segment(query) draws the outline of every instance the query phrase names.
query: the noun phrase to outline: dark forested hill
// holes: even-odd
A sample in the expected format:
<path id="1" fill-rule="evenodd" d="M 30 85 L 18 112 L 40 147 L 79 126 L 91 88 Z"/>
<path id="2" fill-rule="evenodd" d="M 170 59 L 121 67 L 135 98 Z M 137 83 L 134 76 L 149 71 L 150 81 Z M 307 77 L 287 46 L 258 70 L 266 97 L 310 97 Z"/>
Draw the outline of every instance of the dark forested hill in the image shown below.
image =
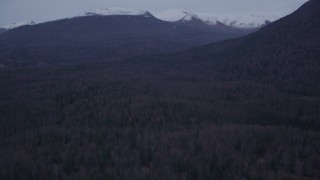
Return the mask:
<path id="1" fill-rule="evenodd" d="M 310 127 L 320 127 L 319 97 L 320 91 L 320 2 L 316 0 L 310 0 L 294 13 L 275 22 L 250 35 L 234 40 L 230 40 L 219 43 L 215 43 L 183 52 L 164 56 L 140 57 L 130 59 L 120 62 L 114 66 L 123 70 L 147 73 L 158 73 L 178 81 L 195 82 L 211 82 L 220 88 L 229 85 L 223 93 L 218 96 L 226 96 L 240 104 L 227 108 L 229 105 L 221 105 L 230 117 L 225 119 L 241 119 L 245 120 L 252 119 L 256 122 L 265 120 L 278 123 L 282 122 L 297 123 L 302 126 L 309 124 Z M 249 100 L 249 93 L 253 99 Z"/>
<path id="2" fill-rule="evenodd" d="M 0 35 L 0 63 L 6 65 L 48 64 L 63 62 L 78 62 L 100 60 L 107 60 L 132 56 L 174 52 L 188 48 L 237 37 L 247 34 L 251 30 L 241 30 L 226 26 L 224 29 L 212 27 L 208 25 L 201 28 L 188 26 L 178 23 L 174 23 L 162 21 L 156 18 L 149 13 L 141 15 L 125 15 L 103 16 L 98 15 L 78 17 L 74 18 L 61 20 L 30 26 L 24 26 Z"/>
<path id="3" fill-rule="evenodd" d="M 320 95 L 320 4 L 318 0 L 312 0 L 304 5 L 298 10 L 292 14 L 273 23 L 250 35 L 234 40 L 230 40 L 219 43 L 212 44 L 181 53 L 166 56 L 146 57 L 143 62 L 141 57 L 130 61 L 138 68 L 145 67 L 148 69 L 153 68 L 157 69 L 189 71 L 202 74 L 206 74 L 216 79 L 225 80 L 252 80 L 262 83 L 274 84 L 294 93 L 305 95 L 311 95 L 315 94 Z M 146 61 L 149 66 L 142 65 Z"/>

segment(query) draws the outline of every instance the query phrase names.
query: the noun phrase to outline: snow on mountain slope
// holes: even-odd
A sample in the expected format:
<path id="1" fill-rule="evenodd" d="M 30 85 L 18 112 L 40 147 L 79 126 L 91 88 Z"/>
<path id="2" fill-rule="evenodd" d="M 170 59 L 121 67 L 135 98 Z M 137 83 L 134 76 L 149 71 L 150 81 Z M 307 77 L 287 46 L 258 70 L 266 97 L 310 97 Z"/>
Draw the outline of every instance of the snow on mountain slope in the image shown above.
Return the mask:
<path id="1" fill-rule="evenodd" d="M 100 15 L 105 16 L 122 15 L 143 15 L 147 17 L 151 15 L 149 12 L 145 11 L 132 10 L 120 7 L 113 7 L 111 8 L 102 8 L 91 11 L 87 11 L 78 15 L 79 16 L 87 16 Z"/>
<path id="2" fill-rule="evenodd" d="M 205 19 L 212 20 L 210 19 L 216 20 L 226 25 L 227 25 L 239 28 L 258 28 L 276 20 L 280 18 L 280 16 L 272 14 L 219 14 L 203 13 L 199 13 L 199 16 L 203 18 L 201 19 Z"/>
<path id="3" fill-rule="evenodd" d="M 156 15 L 156 17 L 162 20 L 167 21 L 173 22 L 182 20 L 189 21 L 193 19 L 194 18 L 199 19 L 196 15 L 189 11 L 185 9 L 169 9 L 167 10 L 162 12 Z"/>
<path id="4" fill-rule="evenodd" d="M 28 25 L 34 25 L 37 23 L 33 21 L 19 21 L 21 22 L 11 23 L 13 24 L 4 25 L 0 26 L 0 28 L 6 29 L 8 30 L 16 28 L 21 26 Z"/>
<path id="5" fill-rule="evenodd" d="M 240 28 L 244 28 L 248 29 L 253 28 L 258 28 L 276 20 L 282 16 L 271 14 L 225 14 L 203 13 L 194 13 L 185 9 L 169 9 L 159 13 L 155 15 L 158 19 L 171 22 L 181 21 L 186 22 L 186 21 L 199 20 L 204 22 L 212 26 L 213 26 L 219 23 L 222 23 L 229 26 Z M 99 15 L 103 16 L 124 15 L 139 15 L 147 17 L 152 17 L 154 16 L 147 11 L 132 10 L 120 7 L 113 7 L 111 8 L 102 8 L 90 11 L 84 12 L 74 17 Z M 33 21 L 23 21 L 19 22 L 6 25 L 0 26 L 0 28 L 6 29 L 8 30 L 16 28 L 25 25 L 32 25 L 37 24 Z"/>
<path id="6" fill-rule="evenodd" d="M 239 28 L 257 28 L 276 20 L 280 18 L 279 17 L 275 15 L 271 14 L 224 14 L 202 13 L 193 13 L 184 9 L 171 9 L 164 11 L 157 14 L 156 17 L 162 20 L 167 21 L 171 21 L 171 22 L 183 20 L 188 21 L 192 20 L 192 18 L 199 19 L 206 23 L 210 25 L 215 25 L 219 22 L 223 23 L 223 24 Z"/>
<path id="7" fill-rule="evenodd" d="M 165 11 L 164 11 L 157 14 L 156 16 L 157 18 L 162 20 L 171 22 L 182 21 L 190 21 L 194 19 L 203 21 L 204 22 L 210 25 L 215 25 L 218 23 L 217 20 L 213 19 L 204 18 L 195 14 L 192 12 L 185 9 L 170 9 Z"/>

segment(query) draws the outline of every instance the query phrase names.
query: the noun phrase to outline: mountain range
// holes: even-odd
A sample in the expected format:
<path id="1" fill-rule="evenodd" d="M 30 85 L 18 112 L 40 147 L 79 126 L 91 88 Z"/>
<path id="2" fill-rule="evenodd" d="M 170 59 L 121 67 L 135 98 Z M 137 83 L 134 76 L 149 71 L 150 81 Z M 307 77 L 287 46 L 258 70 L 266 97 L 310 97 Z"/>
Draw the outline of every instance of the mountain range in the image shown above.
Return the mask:
<path id="1" fill-rule="evenodd" d="M 77 17 L 16 28 L 0 34 L 0 179 L 189 179 L 320 179 L 320 33 L 320 0 L 310 0 L 293 13 L 246 35 L 242 33 L 241 37 L 231 38 L 230 34 L 239 33 L 239 28 L 227 26 L 219 21 L 213 21 L 210 25 L 194 15 L 171 22 L 163 21 L 146 12 L 119 15 L 118 11 L 98 12 L 87 12 Z"/>
<path id="2" fill-rule="evenodd" d="M 256 28 L 260 28 L 280 18 L 280 16 L 279 15 L 271 14 L 256 14 L 252 13 L 246 14 L 226 14 L 204 13 L 194 13 L 185 9 L 170 9 L 156 14 L 156 17 L 165 21 L 169 21 L 173 22 L 178 21 L 189 21 L 193 19 L 197 19 L 209 25 L 215 26 L 218 22 L 219 23 L 237 28 L 249 29 Z"/>
<path id="3" fill-rule="evenodd" d="M 250 33 L 256 31 L 256 29 L 247 29 L 237 28 L 219 23 L 209 25 L 197 18 L 193 18 L 187 21 L 183 20 L 172 22 L 163 21 L 155 17 L 150 13 L 146 11 L 138 12 L 121 9 L 104 9 L 94 12 L 86 12 L 75 17 L 31 25 L 23 26 L 12 29 L 7 32 L 0 34 L 0 63 L 6 66 L 19 65 L 19 66 L 76 62 L 91 61 L 108 61 L 126 57 L 162 53 L 172 53 L 213 42 L 239 37 Z"/>
<path id="4" fill-rule="evenodd" d="M 203 13 L 194 13 L 185 9 L 169 9 L 151 16 L 157 17 L 157 18 L 162 20 L 171 22 L 180 21 L 188 21 L 194 19 L 200 20 L 209 25 L 214 25 L 219 22 L 220 23 L 237 28 L 242 28 L 246 29 L 259 28 L 263 26 L 280 18 L 279 15 L 271 14 L 225 14 Z M 139 15 L 144 14 L 149 11 L 142 11 L 132 10 L 120 7 L 114 7 L 112 8 L 102 8 L 94 10 L 81 13 L 74 17 L 84 16 L 99 15 L 109 16 L 112 15 Z M 37 23 L 33 21 L 24 21 L 16 22 L 11 24 L 1 25 L 0 28 L 10 30 L 21 26 L 28 25 L 33 25 Z"/>
<path id="5" fill-rule="evenodd" d="M 256 111 L 265 116 L 271 122 L 275 121 L 279 122 L 297 123 L 301 126 L 315 127 L 320 128 L 319 118 L 320 75 L 320 33 L 320 1 L 316 0 L 311 0 L 304 5 L 297 11 L 249 35 L 240 38 L 207 45 L 182 52 L 169 55 L 157 56 L 149 56 L 129 59 L 118 63 L 117 67 L 147 73 L 154 72 L 169 74 L 173 77 L 187 81 L 194 82 L 200 81 L 217 83 L 223 86 L 221 82 L 229 83 L 227 92 L 233 92 L 231 89 L 235 90 L 241 88 L 245 92 L 252 92 L 252 94 L 259 94 L 259 91 L 271 95 L 270 99 L 264 99 L 261 93 L 261 97 L 253 100 L 247 104 L 242 102 L 241 110 L 245 114 L 237 114 L 235 117 L 230 114 L 230 119 L 235 119 L 244 115 L 248 121 L 249 117 Z M 237 101 L 242 98 L 234 93 L 229 94 Z M 234 106 L 228 111 L 232 112 L 239 106 Z M 263 117 L 252 117 L 252 119 L 260 119 Z M 283 108 L 283 112 L 278 110 Z M 297 112 L 302 113 L 297 116 Z M 277 108 L 272 107 L 276 104 Z"/>

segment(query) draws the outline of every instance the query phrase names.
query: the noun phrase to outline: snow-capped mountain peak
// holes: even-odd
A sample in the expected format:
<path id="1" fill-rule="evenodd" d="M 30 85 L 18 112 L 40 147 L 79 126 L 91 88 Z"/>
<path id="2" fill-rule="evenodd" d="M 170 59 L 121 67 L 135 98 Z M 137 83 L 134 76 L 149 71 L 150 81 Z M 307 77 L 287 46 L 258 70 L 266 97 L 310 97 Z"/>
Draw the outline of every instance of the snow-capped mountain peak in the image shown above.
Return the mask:
<path id="1" fill-rule="evenodd" d="M 196 20 L 200 20 L 200 18 L 195 14 L 185 9 L 171 9 L 167 10 L 157 14 L 156 17 L 162 20 L 171 22 L 182 21 L 190 21 L 196 19 Z"/>
<path id="2" fill-rule="evenodd" d="M 211 26 L 214 26 L 221 23 L 225 25 L 240 28 L 250 29 L 255 28 L 259 28 L 282 17 L 281 15 L 252 13 L 250 14 L 227 14 L 205 13 L 194 13 L 188 10 L 184 9 L 168 9 L 168 10 L 155 14 L 157 18 L 164 21 L 175 22 L 189 22 L 194 20 L 203 22 Z M 128 9 L 120 7 L 113 7 L 111 8 L 102 8 L 90 11 L 87 11 L 76 16 L 70 18 L 86 16 L 105 16 L 128 15 L 149 17 L 155 17 L 147 11 L 141 11 Z M 22 21 L 16 23 L 0 26 L 0 29 L 4 29 L 8 30 L 16 28 L 21 26 L 28 25 L 32 25 L 37 24 L 33 21 Z"/>
<path id="3" fill-rule="evenodd" d="M 156 17 L 162 20 L 167 21 L 173 22 L 178 21 L 190 21 L 194 19 L 200 20 L 207 24 L 211 26 L 213 26 L 219 23 L 222 23 L 226 25 L 238 28 L 258 28 L 263 26 L 280 18 L 278 17 L 281 17 L 273 14 L 225 14 L 203 13 L 193 13 L 187 10 L 183 9 L 170 9 L 168 10 L 167 10 L 157 14 Z"/>
<path id="4" fill-rule="evenodd" d="M 18 22 L 10 24 L 0 26 L 0 28 L 6 29 L 8 30 L 16 28 L 21 26 L 28 25 L 34 25 L 37 23 L 33 21 L 21 21 L 19 22 Z"/>
<path id="5" fill-rule="evenodd" d="M 124 15 L 142 15 L 148 17 L 152 16 L 148 11 L 144 11 L 132 10 L 120 7 L 113 7 L 111 8 L 102 8 L 90 11 L 87 11 L 78 15 L 79 16 L 91 16 L 96 15 L 107 16 Z"/>
<path id="6" fill-rule="evenodd" d="M 210 21 L 212 19 L 220 22 L 226 25 L 235 27 L 240 28 L 244 28 L 248 29 L 253 28 L 258 28 L 263 26 L 280 18 L 278 17 L 281 17 L 273 14 L 219 14 L 203 13 L 199 13 L 199 16 Z"/>

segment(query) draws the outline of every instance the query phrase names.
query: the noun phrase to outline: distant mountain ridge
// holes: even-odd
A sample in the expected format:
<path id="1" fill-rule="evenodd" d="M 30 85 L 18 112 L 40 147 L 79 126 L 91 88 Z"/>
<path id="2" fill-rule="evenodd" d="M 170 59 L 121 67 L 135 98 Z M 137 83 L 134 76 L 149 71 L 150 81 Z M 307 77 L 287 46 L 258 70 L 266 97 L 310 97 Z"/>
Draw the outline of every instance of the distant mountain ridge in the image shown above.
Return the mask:
<path id="1" fill-rule="evenodd" d="M 157 14 L 156 17 L 157 17 L 162 20 L 167 21 L 173 22 L 180 21 L 191 21 L 192 19 L 196 19 L 201 20 L 198 16 L 190 11 L 189 11 L 185 9 L 170 9 L 168 10 L 167 10 Z"/>
<path id="2" fill-rule="evenodd" d="M 162 53 L 171 53 L 214 42 L 240 37 L 252 32 L 252 30 L 248 30 L 238 29 L 220 24 L 212 27 L 196 18 L 191 21 L 167 22 L 158 19 L 148 12 L 135 12 L 122 9 L 104 9 L 92 12 L 87 12 L 78 16 L 59 20 L 11 29 L 7 32 L 0 34 L 0 63 L 8 67 L 12 66 L 41 65 L 45 64 L 66 63 L 86 61 L 106 61 L 133 56 L 148 55 Z"/>
<path id="3" fill-rule="evenodd" d="M 23 26 L 28 25 L 34 25 L 37 23 L 34 21 L 25 21 L 27 20 L 23 21 L 17 22 L 14 23 L 1 26 L 0 25 L 0 29 L 4 29 L 8 30 Z"/>
<path id="4" fill-rule="evenodd" d="M 135 16 L 140 15 L 148 17 L 153 15 L 150 12 L 146 11 L 144 11 L 132 10 L 120 7 L 114 7 L 110 8 L 102 8 L 95 10 L 91 11 L 87 11 L 83 13 L 82 13 L 75 17 L 84 16 L 90 16 L 94 15 L 107 16 L 113 16 L 118 15 L 116 16 L 123 15 L 130 15 Z"/>
<path id="5" fill-rule="evenodd" d="M 235 27 L 238 28 L 244 28 L 248 29 L 253 28 L 259 28 L 263 26 L 280 18 L 278 15 L 270 14 L 225 14 L 203 13 L 194 13 L 190 11 L 183 9 L 170 9 L 157 14 L 156 15 L 157 18 L 167 21 L 175 22 L 176 21 L 190 21 L 193 19 L 198 19 L 209 25 L 215 26 L 218 22 L 219 23 L 229 26 Z"/>
<path id="6" fill-rule="evenodd" d="M 281 17 L 271 14 L 225 14 L 203 13 L 194 13 L 185 9 L 169 9 L 154 15 L 148 11 L 137 10 L 133 10 L 120 7 L 112 7 L 110 8 L 102 8 L 81 13 L 73 17 L 65 17 L 68 18 L 72 18 L 86 16 L 114 16 L 129 15 L 133 16 L 142 15 L 148 17 L 155 17 L 161 20 L 171 22 L 178 22 L 176 21 L 185 22 L 195 20 L 200 20 L 208 25 L 213 26 L 217 24 L 222 24 L 233 27 L 238 28 L 252 29 L 259 28 L 263 26 L 280 18 Z M 0 29 L 4 29 L 8 30 L 16 28 L 21 26 L 28 25 L 33 25 L 38 24 L 34 21 L 25 21 L 16 22 L 11 24 L 1 25 Z"/>
<path id="7" fill-rule="evenodd" d="M 277 20 L 281 17 L 280 15 L 268 14 L 256 14 L 252 13 L 244 14 L 216 14 L 204 13 L 199 16 L 203 17 L 204 21 L 209 21 L 207 22 L 214 21 L 218 21 L 226 25 L 239 28 L 243 28 L 247 29 L 254 28 L 260 28 L 268 24 Z"/>

